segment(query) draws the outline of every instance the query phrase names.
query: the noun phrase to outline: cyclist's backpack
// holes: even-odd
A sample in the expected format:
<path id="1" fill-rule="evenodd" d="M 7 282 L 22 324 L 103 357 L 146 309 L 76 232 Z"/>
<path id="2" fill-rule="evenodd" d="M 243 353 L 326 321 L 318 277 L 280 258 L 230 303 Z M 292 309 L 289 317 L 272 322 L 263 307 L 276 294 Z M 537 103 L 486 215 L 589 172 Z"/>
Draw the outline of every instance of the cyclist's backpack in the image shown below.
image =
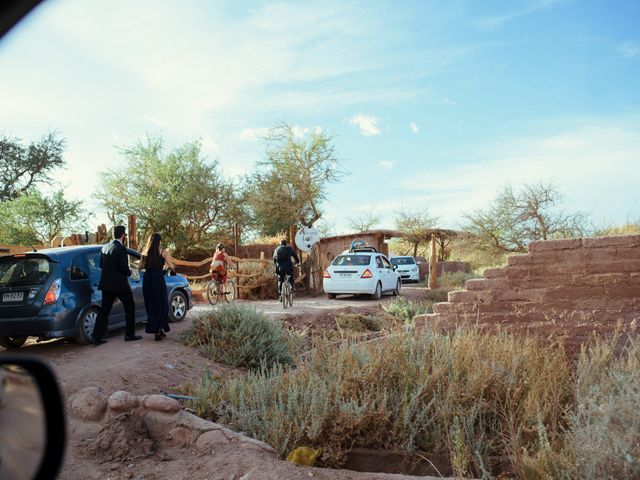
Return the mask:
<path id="1" fill-rule="evenodd" d="M 280 262 L 284 262 L 288 260 L 289 258 L 287 246 L 282 246 L 282 245 L 277 248 L 276 257 L 279 263 Z"/>

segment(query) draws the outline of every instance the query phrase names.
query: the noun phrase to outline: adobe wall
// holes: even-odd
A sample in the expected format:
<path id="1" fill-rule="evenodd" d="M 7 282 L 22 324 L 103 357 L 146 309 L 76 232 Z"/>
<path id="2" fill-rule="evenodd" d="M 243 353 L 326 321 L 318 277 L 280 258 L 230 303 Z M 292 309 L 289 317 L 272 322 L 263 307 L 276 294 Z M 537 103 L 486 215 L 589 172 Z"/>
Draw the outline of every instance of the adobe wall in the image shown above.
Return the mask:
<path id="1" fill-rule="evenodd" d="M 375 247 L 380 252 L 388 256 L 388 245 L 384 240 L 384 235 L 377 233 L 360 233 L 351 236 L 347 235 L 336 237 L 325 237 L 320 240 L 320 245 L 321 265 L 323 270 L 327 268 L 336 256 L 350 248 L 351 242 L 355 239 L 361 239 L 365 241 L 367 245 Z"/>
<path id="2" fill-rule="evenodd" d="M 635 320 L 640 320 L 640 235 L 629 235 L 592 238 L 571 239 L 532 242 L 528 254 L 509 257 L 506 267 L 484 270 L 484 278 L 468 280 L 465 285 L 465 290 L 450 292 L 446 303 L 438 303 L 433 306 L 434 314 L 420 316 L 416 320 L 416 328 L 432 323 L 453 325 L 468 321 L 481 324 L 518 324 L 546 328 L 553 325 L 582 326 L 586 336 L 589 326 L 606 324 L 613 325 L 620 320 L 627 324 Z"/>

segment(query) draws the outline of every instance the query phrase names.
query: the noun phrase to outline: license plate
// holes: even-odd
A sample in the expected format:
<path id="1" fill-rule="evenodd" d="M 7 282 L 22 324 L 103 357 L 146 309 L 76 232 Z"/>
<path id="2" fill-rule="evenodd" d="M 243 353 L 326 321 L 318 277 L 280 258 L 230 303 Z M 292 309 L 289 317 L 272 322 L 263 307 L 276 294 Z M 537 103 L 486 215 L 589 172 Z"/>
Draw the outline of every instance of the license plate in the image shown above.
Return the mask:
<path id="1" fill-rule="evenodd" d="M 340 273 L 339 276 L 341 278 L 351 278 L 351 274 L 347 273 Z"/>
<path id="2" fill-rule="evenodd" d="M 22 301 L 24 296 L 24 292 L 14 292 L 10 293 L 4 293 L 2 298 L 4 303 L 5 302 L 18 302 Z"/>

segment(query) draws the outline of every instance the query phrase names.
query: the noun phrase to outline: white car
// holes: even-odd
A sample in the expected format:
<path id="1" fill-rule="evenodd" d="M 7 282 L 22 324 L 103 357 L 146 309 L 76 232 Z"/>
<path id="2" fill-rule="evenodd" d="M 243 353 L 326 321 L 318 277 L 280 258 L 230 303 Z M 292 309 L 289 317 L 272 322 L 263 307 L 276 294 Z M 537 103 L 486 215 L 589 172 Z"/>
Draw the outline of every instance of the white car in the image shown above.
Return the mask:
<path id="1" fill-rule="evenodd" d="M 329 298 L 333 299 L 340 294 L 367 294 L 376 299 L 380 298 L 383 293 L 399 294 L 401 289 L 401 277 L 385 255 L 381 254 L 371 247 L 364 247 L 346 251 L 336 257 L 331 264 L 325 271 L 323 277 L 323 289 Z"/>
<path id="2" fill-rule="evenodd" d="M 405 283 L 412 282 L 419 283 L 420 279 L 419 268 L 417 262 L 413 256 L 395 256 L 390 259 L 391 263 L 397 267 L 397 270 L 400 275 L 402 282 Z"/>

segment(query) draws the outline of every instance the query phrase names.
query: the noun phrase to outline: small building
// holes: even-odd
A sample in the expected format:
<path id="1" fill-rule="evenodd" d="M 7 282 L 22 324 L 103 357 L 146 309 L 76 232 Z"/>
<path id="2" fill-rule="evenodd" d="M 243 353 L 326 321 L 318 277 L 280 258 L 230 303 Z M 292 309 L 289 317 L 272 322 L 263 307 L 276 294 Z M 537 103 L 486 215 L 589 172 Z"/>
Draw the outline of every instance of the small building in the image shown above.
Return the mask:
<path id="1" fill-rule="evenodd" d="M 396 230 L 377 229 L 363 232 L 326 237 L 321 238 L 320 243 L 320 261 L 323 272 L 328 267 L 335 257 L 344 251 L 349 249 L 353 240 L 362 240 L 369 246 L 375 247 L 380 252 L 387 256 L 389 255 L 389 248 L 387 240 L 401 235 Z"/>

